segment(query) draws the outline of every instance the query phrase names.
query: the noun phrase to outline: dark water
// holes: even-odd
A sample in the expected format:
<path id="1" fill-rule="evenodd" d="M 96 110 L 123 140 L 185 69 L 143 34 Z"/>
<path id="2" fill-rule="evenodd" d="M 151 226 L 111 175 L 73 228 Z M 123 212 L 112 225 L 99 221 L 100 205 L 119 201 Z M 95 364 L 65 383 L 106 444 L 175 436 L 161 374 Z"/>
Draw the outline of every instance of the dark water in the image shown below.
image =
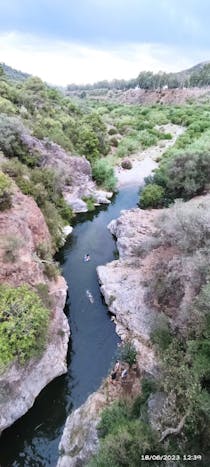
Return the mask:
<path id="1" fill-rule="evenodd" d="M 119 340 L 116 334 L 106 306 L 100 293 L 96 272 L 96 266 L 113 260 L 116 255 L 116 248 L 114 240 L 106 227 L 110 220 L 119 216 L 121 209 L 129 209 L 136 205 L 138 198 L 138 190 L 134 187 L 121 190 L 107 207 L 101 208 L 93 213 L 88 213 L 77 217 L 72 235 L 59 253 L 57 258 L 61 264 L 64 276 L 68 284 L 69 290 L 69 296 L 66 306 L 66 313 L 69 319 L 71 330 L 71 336 L 68 359 L 68 373 L 58 378 L 51 383 L 42 391 L 31 410 L 11 427 L 4 432 L 0 440 L 0 467 L 22 467 L 55 466 L 58 458 L 58 446 L 67 415 L 75 408 L 85 401 L 89 394 L 97 389 L 110 368 L 115 354 Z M 91 291 L 94 298 L 94 305 L 89 302 L 86 295 L 87 289 Z M 90 254 L 91 260 L 88 264 L 81 261 L 86 253 Z"/>

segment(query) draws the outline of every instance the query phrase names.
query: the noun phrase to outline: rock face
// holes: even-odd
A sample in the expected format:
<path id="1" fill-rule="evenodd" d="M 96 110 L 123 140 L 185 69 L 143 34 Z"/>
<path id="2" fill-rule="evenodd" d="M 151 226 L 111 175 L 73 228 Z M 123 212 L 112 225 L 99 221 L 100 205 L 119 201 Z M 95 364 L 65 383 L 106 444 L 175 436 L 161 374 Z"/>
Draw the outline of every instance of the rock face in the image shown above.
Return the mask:
<path id="1" fill-rule="evenodd" d="M 67 319 L 63 312 L 66 298 L 67 286 L 64 278 L 60 276 L 56 281 L 47 279 L 42 266 L 36 255 L 36 247 L 41 243 L 50 243 L 50 235 L 43 216 L 33 199 L 22 194 L 19 190 L 15 188 L 13 198 L 13 208 L 0 213 L 0 223 L 1 227 L 0 240 L 0 283 L 7 283 L 15 287 L 25 283 L 34 288 L 38 284 L 47 284 L 52 303 L 51 318 L 45 351 L 40 358 L 30 360 L 23 368 L 16 363 L 11 364 L 0 376 L 0 432 L 10 425 L 29 410 L 40 391 L 54 378 L 66 372 L 66 358 L 69 335 L 69 327 Z"/>
<path id="2" fill-rule="evenodd" d="M 151 373 L 155 373 L 156 369 L 153 351 L 150 346 L 150 334 L 156 317 L 156 313 L 147 302 L 145 299 L 147 291 L 145 280 L 148 274 L 150 261 L 148 261 L 148 255 L 144 258 L 139 258 L 137 254 L 137 248 L 148 239 L 154 230 L 153 222 L 156 215 L 156 211 L 144 211 L 140 209 L 133 209 L 129 211 L 122 211 L 120 218 L 111 222 L 108 227 L 112 233 L 117 237 L 117 246 L 119 251 L 120 259 L 112 262 L 104 266 L 98 266 L 97 271 L 102 293 L 111 313 L 115 315 L 116 331 L 123 340 L 131 336 L 139 355 L 139 363 L 142 370 Z"/>
<path id="3" fill-rule="evenodd" d="M 51 168 L 56 171 L 56 173 L 60 175 L 60 179 L 63 187 L 63 195 L 67 203 L 70 205 L 74 212 L 84 212 L 88 211 L 87 205 L 83 199 L 86 197 L 92 197 L 95 201 L 96 204 L 109 204 L 112 193 L 104 191 L 98 190 L 95 183 L 92 180 L 92 173 L 90 164 L 85 157 L 73 156 L 68 153 L 58 145 L 52 142 L 46 141 L 41 141 L 25 132 L 22 135 L 22 140 L 28 147 L 32 155 L 36 152 L 40 160 L 41 167 Z"/>
<path id="4" fill-rule="evenodd" d="M 106 399 L 104 393 L 99 390 L 88 397 L 87 401 L 70 415 L 67 420 L 59 447 L 60 456 L 57 467 L 73 467 L 86 465 L 92 455 L 96 453 L 98 448 L 99 442 L 96 428 L 100 418 L 100 413 L 106 404 Z"/>

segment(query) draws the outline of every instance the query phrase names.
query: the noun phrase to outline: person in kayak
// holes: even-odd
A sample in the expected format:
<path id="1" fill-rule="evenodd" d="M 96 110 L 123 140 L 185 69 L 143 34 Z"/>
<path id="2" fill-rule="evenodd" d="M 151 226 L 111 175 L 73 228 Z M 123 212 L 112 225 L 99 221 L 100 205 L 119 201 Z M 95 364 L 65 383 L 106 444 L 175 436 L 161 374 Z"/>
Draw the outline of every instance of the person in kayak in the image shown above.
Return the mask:
<path id="1" fill-rule="evenodd" d="M 90 255 L 88 254 L 87 253 L 84 257 L 84 262 L 89 262 L 90 260 Z"/>

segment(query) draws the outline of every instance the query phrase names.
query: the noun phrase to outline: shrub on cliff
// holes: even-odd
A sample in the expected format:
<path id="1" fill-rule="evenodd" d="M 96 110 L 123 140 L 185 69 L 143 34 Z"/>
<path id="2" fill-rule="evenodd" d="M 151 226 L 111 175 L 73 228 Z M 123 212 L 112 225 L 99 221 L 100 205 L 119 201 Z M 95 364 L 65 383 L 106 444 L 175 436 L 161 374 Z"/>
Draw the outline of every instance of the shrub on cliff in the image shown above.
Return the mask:
<path id="1" fill-rule="evenodd" d="M 160 186 L 154 183 L 155 184 L 148 185 L 145 187 L 141 193 L 140 198 L 140 202 L 139 202 L 141 209 L 145 209 L 149 207 L 156 208 L 161 206 L 164 200 L 164 189 Z"/>
<path id="2" fill-rule="evenodd" d="M 12 198 L 11 182 L 8 176 L 0 172 L 0 211 L 3 211 L 10 208 L 12 203 Z"/>
<path id="3" fill-rule="evenodd" d="M 131 341 L 127 341 L 127 342 L 121 344 L 120 348 L 119 346 L 118 359 L 121 361 L 128 364 L 130 367 L 137 362 L 137 353 L 136 349 L 134 345 Z"/>
<path id="4" fill-rule="evenodd" d="M 40 299 L 35 292 L 30 289 L 26 284 L 18 287 L 13 287 L 6 285 L 0 285 L 0 364 L 5 365 L 16 359 L 20 364 L 24 364 L 29 359 L 42 353 L 44 349 L 45 345 L 49 320 L 49 310 L 45 307 Z"/>

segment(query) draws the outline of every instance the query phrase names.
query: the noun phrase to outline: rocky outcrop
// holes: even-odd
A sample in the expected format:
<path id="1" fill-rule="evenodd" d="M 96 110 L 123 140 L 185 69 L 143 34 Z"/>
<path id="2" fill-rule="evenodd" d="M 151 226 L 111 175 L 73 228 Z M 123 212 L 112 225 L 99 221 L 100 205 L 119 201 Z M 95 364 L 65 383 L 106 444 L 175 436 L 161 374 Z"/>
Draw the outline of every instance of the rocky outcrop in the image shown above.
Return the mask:
<path id="1" fill-rule="evenodd" d="M 71 155 L 57 144 L 46 140 L 41 141 L 28 133 L 24 130 L 21 136 L 23 142 L 28 148 L 31 156 L 36 155 L 39 159 L 40 166 L 50 168 L 56 171 L 56 173 L 60 175 L 60 181 L 64 197 L 67 203 L 70 205 L 74 212 L 84 212 L 88 211 L 87 205 L 83 198 L 91 197 L 95 200 L 95 204 L 109 204 L 112 193 L 101 190 L 98 189 L 92 179 L 92 174 L 91 165 L 84 156 L 80 157 Z"/>
<path id="2" fill-rule="evenodd" d="M 110 378 L 105 379 L 98 390 L 94 393 L 90 395 L 84 404 L 73 412 L 67 419 L 59 447 L 59 453 L 60 455 L 57 467 L 67 467 L 86 466 L 89 460 L 97 451 L 99 446 L 99 442 L 97 428 L 102 410 L 118 399 L 130 397 L 136 397 L 140 390 L 140 381 L 135 369 L 130 369 L 126 385 L 122 384 L 120 376 L 121 368 L 119 371 L 118 377 L 114 384 L 111 383 Z"/>
<path id="3" fill-rule="evenodd" d="M 156 312 L 150 306 L 145 299 L 147 291 L 146 279 L 148 275 L 150 262 L 147 256 L 140 259 L 137 250 L 143 242 L 150 238 L 154 230 L 153 222 L 156 215 L 156 211 L 145 211 L 138 209 L 122 212 L 120 218 L 110 223 L 108 227 L 112 233 L 117 237 L 117 246 L 119 251 L 120 259 L 99 267 L 97 269 L 101 290 L 110 311 L 115 317 L 116 327 L 116 331 L 123 340 L 131 337 L 138 351 L 139 357 L 139 363 L 142 370 L 151 373 L 155 373 L 156 369 L 154 354 L 150 344 L 150 336 L 156 316 Z"/>
<path id="4" fill-rule="evenodd" d="M 60 455 L 57 467 L 73 467 L 87 465 L 90 457 L 96 453 L 99 445 L 99 442 L 97 432 L 97 426 L 100 419 L 100 414 L 106 403 L 106 398 L 104 392 L 99 390 L 88 397 L 87 401 L 70 415 L 67 420 L 59 447 L 59 451 Z"/>
<path id="5" fill-rule="evenodd" d="M 50 326 L 49 327 L 45 351 L 40 358 L 30 360 L 25 366 L 20 366 L 16 361 L 0 374 L 0 432 L 12 424 L 16 420 L 27 412 L 34 402 L 36 397 L 47 384 L 56 377 L 66 372 L 66 358 L 69 335 L 69 327 L 67 319 L 63 312 L 66 298 L 67 286 L 63 277 L 59 276 L 57 280 L 48 280 L 44 272 L 44 265 L 39 260 L 36 254 L 36 248 L 41 243 L 50 244 L 50 235 L 43 216 L 33 199 L 23 194 L 15 187 L 12 202 L 12 208 L 0 213 L 0 223 L 1 227 L 0 238 L 0 283 L 7 283 L 15 287 L 25 283 L 36 289 L 36 284 L 46 284 L 52 301 Z"/>

